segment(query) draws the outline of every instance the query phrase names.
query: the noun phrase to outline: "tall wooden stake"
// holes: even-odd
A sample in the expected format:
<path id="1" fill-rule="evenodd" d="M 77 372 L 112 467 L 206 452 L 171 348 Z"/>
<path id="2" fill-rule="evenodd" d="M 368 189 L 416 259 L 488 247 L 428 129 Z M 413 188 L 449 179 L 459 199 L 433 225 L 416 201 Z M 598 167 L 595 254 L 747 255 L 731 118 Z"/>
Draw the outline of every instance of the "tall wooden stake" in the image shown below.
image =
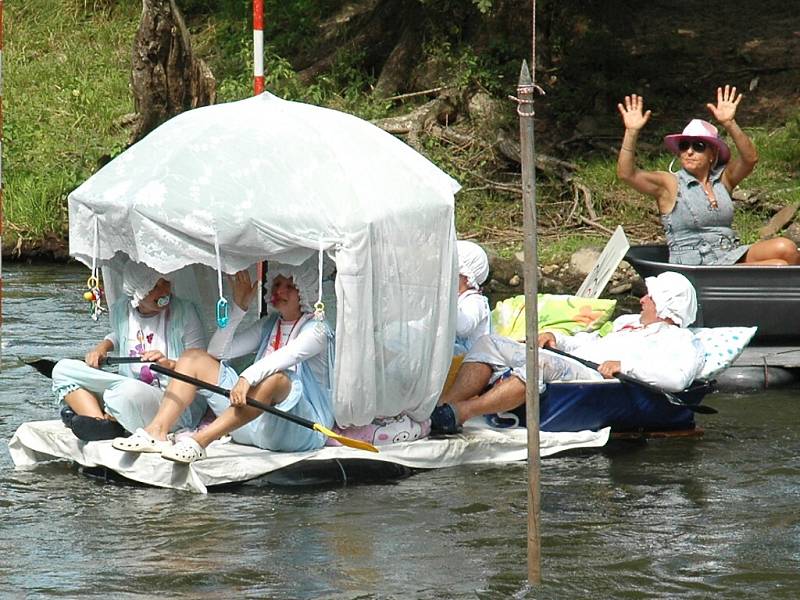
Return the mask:
<path id="1" fill-rule="evenodd" d="M 3 0 L 0 0 L 0 341 L 2 337 L 3 312 L 2 308 L 3 286 L 2 260 L 3 232 L 3 197 L 2 174 L 2 147 L 3 115 L 2 109 L 3 89 L 3 66 L 2 62 L 3 54 Z M 0 349 L 0 365 L 2 357 L 2 352 Z"/>
<path id="2" fill-rule="evenodd" d="M 538 290 L 537 271 L 538 267 L 534 151 L 534 112 L 533 101 L 535 89 L 527 63 L 523 60 L 517 89 L 518 113 L 520 120 L 520 143 L 522 174 L 524 249 L 524 276 L 526 335 L 526 370 L 527 376 L 526 401 L 528 448 L 528 579 L 531 584 L 541 584 L 540 497 L 540 447 L 539 414 L 537 326 L 538 322 L 537 295 Z"/>

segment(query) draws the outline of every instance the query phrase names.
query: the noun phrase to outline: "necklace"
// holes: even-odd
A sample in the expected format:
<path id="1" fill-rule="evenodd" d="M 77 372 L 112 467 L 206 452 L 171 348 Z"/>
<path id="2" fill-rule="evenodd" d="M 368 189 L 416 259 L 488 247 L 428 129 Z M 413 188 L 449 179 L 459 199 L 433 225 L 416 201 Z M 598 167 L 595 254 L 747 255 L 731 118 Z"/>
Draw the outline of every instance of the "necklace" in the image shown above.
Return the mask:
<path id="1" fill-rule="evenodd" d="M 704 191 L 706 195 L 711 208 L 716 209 L 718 208 L 718 204 L 713 189 L 713 184 L 709 181 L 703 184 Z"/>
<path id="2" fill-rule="evenodd" d="M 281 346 L 282 334 L 282 330 L 283 320 L 278 318 L 277 325 L 277 329 L 276 333 L 275 338 L 272 345 L 273 350 L 278 350 Z M 299 323 L 300 319 L 294 320 L 294 322 L 287 337 L 287 343 L 290 338 L 292 334 Z"/>

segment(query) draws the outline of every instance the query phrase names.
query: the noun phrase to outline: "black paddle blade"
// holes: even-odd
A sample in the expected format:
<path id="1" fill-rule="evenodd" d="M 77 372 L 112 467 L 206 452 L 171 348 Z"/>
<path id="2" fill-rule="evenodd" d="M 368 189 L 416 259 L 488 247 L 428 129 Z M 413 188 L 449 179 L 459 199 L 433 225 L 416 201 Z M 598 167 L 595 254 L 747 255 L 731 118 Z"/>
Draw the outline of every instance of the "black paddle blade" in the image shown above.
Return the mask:
<path id="1" fill-rule="evenodd" d="M 22 362 L 35 369 L 41 374 L 48 378 L 52 378 L 52 372 L 56 363 L 55 361 L 47 359 L 42 359 L 26 360 L 22 359 Z"/>
<path id="2" fill-rule="evenodd" d="M 708 414 L 717 414 L 718 410 L 712 407 L 705 405 L 700 404 L 696 405 L 681 403 L 680 406 L 685 407 L 697 413 Z"/>

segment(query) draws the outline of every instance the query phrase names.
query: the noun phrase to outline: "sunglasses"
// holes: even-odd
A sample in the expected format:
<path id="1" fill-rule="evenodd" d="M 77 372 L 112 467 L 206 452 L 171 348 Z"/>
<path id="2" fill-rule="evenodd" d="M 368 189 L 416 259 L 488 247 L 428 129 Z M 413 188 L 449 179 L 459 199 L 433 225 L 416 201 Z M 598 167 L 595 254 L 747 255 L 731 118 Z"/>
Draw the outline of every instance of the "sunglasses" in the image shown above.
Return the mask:
<path id="1" fill-rule="evenodd" d="M 708 146 L 706 142 L 699 140 L 687 141 L 689 140 L 683 140 L 678 143 L 678 148 L 680 152 L 685 152 L 691 147 L 694 151 L 698 153 L 704 153 Z"/>

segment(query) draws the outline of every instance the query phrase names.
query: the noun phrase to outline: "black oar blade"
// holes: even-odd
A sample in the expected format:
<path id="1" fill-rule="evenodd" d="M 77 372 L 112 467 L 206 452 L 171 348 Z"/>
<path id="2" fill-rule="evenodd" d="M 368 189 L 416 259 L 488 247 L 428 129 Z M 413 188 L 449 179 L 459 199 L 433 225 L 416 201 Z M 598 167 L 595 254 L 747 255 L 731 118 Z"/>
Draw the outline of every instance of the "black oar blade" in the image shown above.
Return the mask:
<path id="1" fill-rule="evenodd" d="M 712 407 L 706 405 L 700 404 L 695 405 L 687 404 L 680 404 L 681 407 L 687 408 L 697 413 L 708 414 L 717 414 L 718 410 Z"/>
<path id="2" fill-rule="evenodd" d="M 39 359 L 29 360 L 21 359 L 25 364 L 34 368 L 41 374 L 48 378 L 52 378 L 52 372 L 56 363 L 55 361 L 47 359 Z"/>

